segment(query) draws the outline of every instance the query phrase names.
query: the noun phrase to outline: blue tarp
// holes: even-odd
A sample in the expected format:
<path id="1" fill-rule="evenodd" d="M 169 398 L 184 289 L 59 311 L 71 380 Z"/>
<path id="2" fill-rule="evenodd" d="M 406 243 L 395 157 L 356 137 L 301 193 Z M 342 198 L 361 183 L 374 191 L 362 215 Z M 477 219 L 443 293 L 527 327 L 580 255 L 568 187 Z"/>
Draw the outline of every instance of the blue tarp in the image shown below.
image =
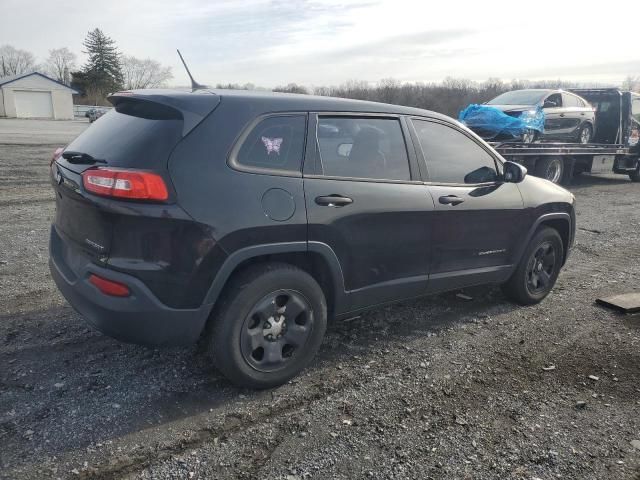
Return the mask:
<path id="1" fill-rule="evenodd" d="M 499 109 L 488 105 L 482 105 L 472 104 L 459 113 L 459 121 L 466 125 L 471 129 L 481 131 L 484 133 L 505 134 L 509 134 L 515 137 L 522 135 L 529 129 L 535 130 L 539 132 L 543 132 L 545 119 L 544 112 L 541 107 L 533 107 L 529 110 L 524 110 L 517 118 L 506 114 Z"/>

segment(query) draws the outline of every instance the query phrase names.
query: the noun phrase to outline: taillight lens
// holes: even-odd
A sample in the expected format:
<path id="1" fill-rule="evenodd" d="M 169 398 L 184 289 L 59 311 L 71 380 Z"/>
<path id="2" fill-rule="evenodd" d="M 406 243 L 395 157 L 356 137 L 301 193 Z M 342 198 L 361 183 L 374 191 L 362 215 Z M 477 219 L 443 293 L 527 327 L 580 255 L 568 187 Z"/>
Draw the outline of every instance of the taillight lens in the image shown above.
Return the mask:
<path id="1" fill-rule="evenodd" d="M 98 288 L 103 294 L 111 296 L 122 297 L 126 297 L 130 295 L 130 291 L 128 287 L 124 284 L 103 278 L 98 276 L 94 274 L 91 274 L 88 281 Z"/>
<path id="2" fill-rule="evenodd" d="M 95 194 L 103 196 L 130 199 L 163 201 L 168 199 L 168 193 L 166 185 L 162 177 L 154 173 L 112 168 L 96 168 L 83 171 L 82 175 L 84 188 L 88 191 Z"/>

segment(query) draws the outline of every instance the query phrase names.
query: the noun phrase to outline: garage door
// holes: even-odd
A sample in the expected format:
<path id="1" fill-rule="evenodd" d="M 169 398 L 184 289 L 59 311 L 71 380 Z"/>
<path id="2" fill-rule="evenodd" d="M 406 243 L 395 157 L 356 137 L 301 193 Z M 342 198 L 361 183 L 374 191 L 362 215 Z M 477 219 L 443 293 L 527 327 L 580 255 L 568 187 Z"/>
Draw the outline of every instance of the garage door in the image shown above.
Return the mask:
<path id="1" fill-rule="evenodd" d="M 50 92 L 20 91 L 14 91 L 17 117 L 22 118 L 53 118 L 53 112 L 52 101 Z"/>

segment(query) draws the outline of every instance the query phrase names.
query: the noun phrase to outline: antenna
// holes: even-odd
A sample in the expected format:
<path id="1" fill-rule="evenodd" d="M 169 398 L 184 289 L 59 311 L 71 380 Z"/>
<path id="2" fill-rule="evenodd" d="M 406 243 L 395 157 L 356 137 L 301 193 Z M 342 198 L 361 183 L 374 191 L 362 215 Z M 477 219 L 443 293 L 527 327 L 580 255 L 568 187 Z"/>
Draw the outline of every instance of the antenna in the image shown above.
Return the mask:
<path id="1" fill-rule="evenodd" d="M 191 81 L 192 91 L 195 91 L 200 89 L 204 89 L 208 88 L 207 86 L 199 84 L 195 81 L 183 57 L 178 49 L 177 48 L 177 52 Z"/>

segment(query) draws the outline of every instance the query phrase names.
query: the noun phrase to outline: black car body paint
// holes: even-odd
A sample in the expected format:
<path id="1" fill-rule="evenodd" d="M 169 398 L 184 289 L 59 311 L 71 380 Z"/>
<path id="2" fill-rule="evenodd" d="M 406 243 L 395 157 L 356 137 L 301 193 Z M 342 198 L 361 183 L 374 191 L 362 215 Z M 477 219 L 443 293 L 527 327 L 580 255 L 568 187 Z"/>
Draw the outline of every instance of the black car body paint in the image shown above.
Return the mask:
<path id="1" fill-rule="evenodd" d="M 383 104 L 311 96 L 227 91 L 172 92 L 162 90 L 118 93 L 112 98 L 115 107 L 66 148 L 106 160 L 106 166 L 154 172 L 163 178 L 169 192 L 168 201 L 156 203 L 99 197 L 83 189 L 81 173 L 97 165 L 74 164 L 60 157 L 52 166 L 52 183 L 56 191 L 57 213 L 51 233 L 51 271 L 63 295 L 97 328 L 122 340 L 158 344 L 181 344 L 197 341 L 230 277 L 243 266 L 262 259 L 292 262 L 314 273 L 325 290 L 333 317 L 343 317 L 380 304 L 476 284 L 505 282 L 513 272 L 534 232 L 542 224 L 553 226 L 563 233 L 567 252 L 572 245 L 575 226 L 573 195 L 561 188 L 527 175 L 521 183 L 506 182 L 501 175 L 503 159 L 475 134 L 448 117 L 423 110 Z M 318 131 L 318 122 L 338 118 L 385 119 L 397 134 L 391 147 L 386 140 L 379 145 L 384 166 L 389 167 L 401 151 L 405 179 L 351 177 L 325 173 L 331 155 L 340 160 L 339 144 L 349 141 L 355 153 L 358 133 L 328 126 Z M 491 178 L 478 177 L 484 171 L 470 172 L 466 177 L 484 180 L 473 183 L 453 183 L 435 178 L 435 160 L 420 142 L 419 120 L 443 124 L 496 166 Z M 238 164 L 239 149 L 263 120 L 273 116 L 283 121 L 255 140 L 264 158 L 275 163 L 290 154 L 286 137 L 281 151 L 276 152 L 287 133 L 302 127 L 298 168 Z M 107 297 L 87 281 L 92 273 L 130 286 L 132 294 L 125 298 Z M 332 150 L 321 155 L 319 144 Z"/>

